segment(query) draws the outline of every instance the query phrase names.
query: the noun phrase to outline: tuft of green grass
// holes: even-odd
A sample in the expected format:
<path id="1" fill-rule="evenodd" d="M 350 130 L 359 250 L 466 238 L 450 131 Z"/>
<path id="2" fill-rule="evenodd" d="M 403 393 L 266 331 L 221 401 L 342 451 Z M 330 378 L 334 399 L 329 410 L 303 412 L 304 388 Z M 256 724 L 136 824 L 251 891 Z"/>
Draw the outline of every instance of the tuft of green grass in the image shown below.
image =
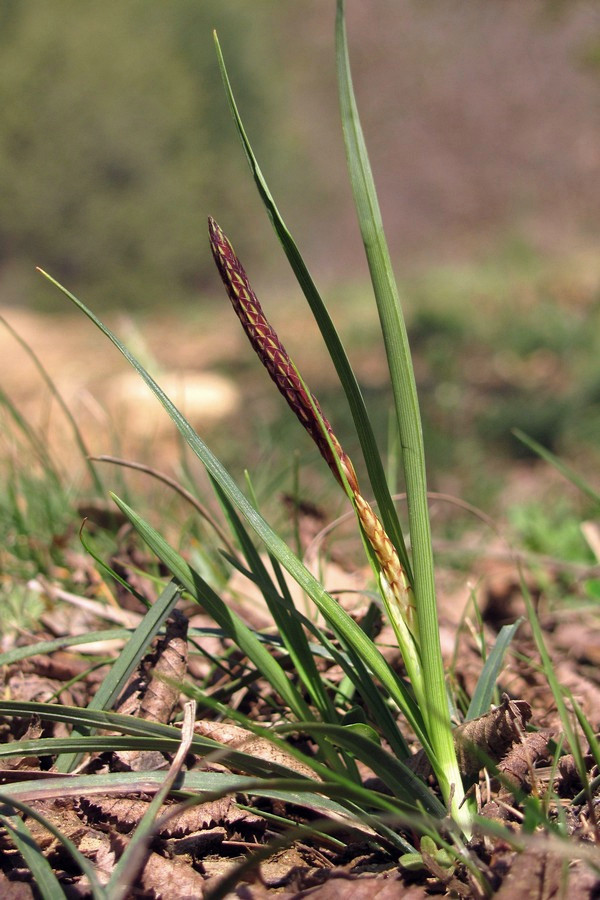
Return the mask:
<path id="1" fill-rule="evenodd" d="M 437 875 L 468 871 L 483 897 L 491 893 L 486 869 L 469 846 L 474 826 L 515 845 L 510 829 L 477 819 L 466 791 L 472 774 L 460 770 L 453 729 L 456 708 L 466 709 L 466 723 L 486 715 L 496 695 L 506 653 L 520 623 L 504 626 L 487 654 L 483 641 L 481 674 L 470 698 L 454 696 L 444 669 L 440 643 L 423 428 L 407 326 L 389 253 L 351 79 L 343 0 L 337 0 L 336 57 L 342 121 L 350 179 L 385 352 L 385 363 L 393 400 L 388 439 L 395 461 L 386 471 L 368 404 L 338 333 L 295 242 L 279 212 L 244 129 L 218 42 L 217 53 L 226 94 L 256 187 L 319 328 L 336 371 L 363 458 L 355 469 L 334 428 L 270 325 L 228 238 L 212 218 L 209 225 L 210 245 L 226 289 L 255 352 L 315 444 L 353 513 L 372 574 L 369 615 L 358 623 L 305 565 L 296 550 L 263 516 L 250 475 L 242 488 L 132 352 L 86 305 L 47 273 L 42 272 L 114 345 L 154 393 L 207 474 L 212 503 L 221 509 L 219 523 L 190 491 L 147 466 L 143 471 L 178 492 L 202 520 L 221 552 L 220 565 L 212 565 L 193 528 L 151 524 L 130 497 L 111 495 L 120 515 L 161 566 L 151 573 L 156 588 L 152 603 L 138 593 L 144 609 L 135 628 L 85 635 L 89 643 L 117 636 L 126 642 L 87 708 L 1 698 L 0 715 L 61 724 L 69 733 L 0 745 L 0 758 L 28 755 L 52 757 L 55 774 L 41 786 L 33 781 L 6 785 L 0 801 L 9 809 L 2 820 L 46 896 L 60 896 L 62 889 L 17 812 L 30 814 L 28 803 L 47 792 L 84 793 L 88 790 L 146 790 L 156 794 L 105 889 L 70 842 L 39 814 L 32 817 L 56 836 L 90 882 L 94 897 L 123 896 L 122 876 L 134 880 L 155 829 L 155 817 L 168 793 L 185 791 L 188 806 L 233 794 L 272 798 L 338 817 L 297 829 L 280 816 L 278 837 L 244 862 L 244 868 L 300 837 L 322 835 L 343 824 L 378 847 L 394 853 L 406 868 L 428 867 Z M 226 641 L 243 660 L 242 672 L 233 675 L 227 655 L 209 660 L 226 678 L 217 695 L 206 682 L 174 681 L 175 687 L 195 704 L 282 750 L 284 763 L 196 735 L 189 705 L 182 727 L 113 712 L 117 699 L 180 599 L 210 615 L 216 626 L 209 633 Z M 42 474 L 42 485 L 18 469 L 1 508 L 13 581 L 51 572 L 65 560 L 54 540 L 59 523 L 72 519 L 72 505 L 61 470 L 38 435 L 5 397 L 2 402 L 20 441 L 28 445 Z M 524 583 L 528 615 L 541 660 L 591 808 L 592 798 L 575 717 L 600 760 L 597 740 L 578 707 L 557 682 L 531 599 Z M 138 749 L 172 752 L 176 757 L 167 776 L 155 772 L 60 776 L 74 770 L 83 754 Z M 464 341 L 458 321 L 440 310 L 429 311 L 412 321 L 417 344 L 427 346 L 433 368 L 450 366 L 447 343 Z M 242 574 L 261 595 L 273 621 L 274 635 L 253 629 L 232 606 L 223 585 L 227 574 Z M 267 728 L 240 710 L 233 699 L 238 688 L 259 680 L 274 717 Z M 388 662 L 370 628 L 378 606 L 388 614 L 403 660 L 402 672 Z M 537 798 L 524 799 L 525 831 L 565 834 Z M 188 752 L 230 768 L 232 772 L 182 771 Z M 82 538 L 99 571 L 125 588 L 126 580 L 103 561 L 97 543 Z M 96 492 L 103 486 L 76 425 L 68 419 Z M 407 522 L 401 521 L 392 496 L 399 480 L 407 498 Z M 546 347 L 557 355 L 567 346 L 549 323 Z M 36 647 L 8 650 L 0 662 L 13 663 L 37 652 Z M 418 774 L 410 744 L 417 743 L 432 776 Z M 47 653 L 82 641 L 69 637 L 37 645 Z M 529 337 L 515 330 L 511 350 L 530 354 Z M 332 685 L 320 661 L 340 667 L 344 680 Z M 438 401 L 453 405 L 451 383 L 437 383 Z M 310 599 L 319 617 L 293 601 L 293 587 Z M 241 867 L 212 891 L 222 897 L 242 873 Z M 359 762 L 381 780 L 378 789 L 364 785 Z M 523 248 L 512 248 L 527 266 L 533 263 Z M 190 630 L 191 645 L 208 631 Z M 365 497 L 367 482 L 375 495 L 373 503 Z M 302 735 L 302 749 L 287 738 Z M 301 775 L 284 760 L 301 763 Z"/>
<path id="2" fill-rule="evenodd" d="M 309 595 L 337 637 L 339 654 L 346 654 L 354 665 L 344 669 L 359 691 L 372 696 L 374 676 L 410 723 L 430 761 L 444 797 L 461 829 L 469 833 L 469 805 L 462 805 L 463 787 L 455 752 L 437 624 L 434 579 L 422 433 L 414 377 L 406 333 L 353 94 L 346 43 L 343 4 L 339 2 L 336 27 L 340 95 L 351 179 L 380 317 L 394 394 L 408 500 L 411 558 L 408 562 L 402 532 L 387 490 L 380 485 L 382 466 L 378 449 L 368 442 L 364 461 L 375 483 L 379 484 L 392 533 L 388 535 L 360 494 L 354 471 L 309 391 L 262 318 L 230 246 L 213 226 L 213 251 L 231 280 L 231 292 L 235 303 L 242 289 L 249 306 L 256 349 L 274 364 L 273 374 L 287 369 L 284 392 L 307 398 L 299 408 L 296 398 L 289 402 L 310 425 L 309 430 L 336 475 L 353 500 L 378 579 L 380 593 L 400 643 L 412 684 L 401 682 L 370 639 L 334 601 L 263 518 L 141 364 L 97 317 L 61 285 L 56 285 L 103 331 L 144 379 L 166 409 L 195 454 L 202 460 L 224 503 L 243 517 L 264 543 L 273 557 Z M 229 631 L 318 744 L 322 757 L 335 770 L 345 766 L 352 777 L 353 768 L 344 759 L 344 741 L 339 764 L 320 723 L 336 729 L 343 726 L 338 714 L 324 693 L 314 695 L 314 669 L 310 666 L 300 668 L 316 708 L 310 707 L 240 620 L 235 618 L 204 579 L 177 555 L 164 539 L 124 502 L 114 498 L 141 536 L 188 592 L 212 612 L 225 632 Z M 264 572 L 257 571 L 258 556 L 247 557 L 255 581 L 265 584 L 265 597 L 284 605 L 289 619 L 278 617 L 290 647 L 299 648 L 298 611 L 290 607 L 280 582 L 268 584 Z M 351 748 L 365 759 L 374 759 L 376 746 L 370 737 L 360 751 L 354 743 Z M 405 769 L 405 802 L 415 802 L 414 777 Z M 346 375 L 345 363 L 340 363 L 349 397 L 354 398 L 355 379 Z M 362 424 L 368 423 L 368 411 L 357 399 Z M 403 567 L 387 561 L 396 554 L 407 561 Z M 281 222 L 273 216 L 273 204 L 267 199 L 267 207 L 280 231 Z M 322 312 L 322 304 L 307 285 L 316 308 Z M 292 253 L 301 274 L 306 270 Z M 404 743 L 395 741 L 405 756 Z M 331 346 L 339 346 L 329 332 Z M 416 802 L 415 814 L 423 805 Z"/>

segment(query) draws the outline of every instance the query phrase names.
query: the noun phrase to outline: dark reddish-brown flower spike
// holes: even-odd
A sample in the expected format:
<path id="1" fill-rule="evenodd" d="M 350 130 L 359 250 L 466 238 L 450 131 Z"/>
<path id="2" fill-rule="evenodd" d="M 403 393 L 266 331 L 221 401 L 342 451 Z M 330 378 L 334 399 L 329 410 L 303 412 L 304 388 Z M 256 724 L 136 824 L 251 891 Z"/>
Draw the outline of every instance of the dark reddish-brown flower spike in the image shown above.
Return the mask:
<path id="1" fill-rule="evenodd" d="M 232 304 L 253 347 L 280 391 L 297 417 L 314 440 L 337 480 L 341 483 L 338 466 L 330 445 L 323 432 L 315 408 L 320 415 L 340 465 L 353 493 L 359 490 L 356 475 L 351 461 L 341 447 L 321 409 L 316 398 L 305 389 L 290 358 L 264 314 L 261 306 L 248 280 L 247 276 L 228 239 L 214 219 L 209 217 L 209 234 L 212 253 Z"/>
<path id="2" fill-rule="evenodd" d="M 396 600 L 400 614 L 415 634 L 417 628 L 412 591 L 393 545 L 369 503 L 362 497 L 352 462 L 340 445 L 314 396 L 304 386 L 293 363 L 265 316 L 243 268 L 230 243 L 215 220 L 209 217 L 209 231 L 212 253 L 233 306 L 254 349 L 291 408 L 317 445 L 337 480 L 342 483 L 338 467 L 343 471 L 353 496 L 357 513 L 365 534 L 375 553 L 384 576 Z M 330 437 L 328 441 L 322 429 Z"/>

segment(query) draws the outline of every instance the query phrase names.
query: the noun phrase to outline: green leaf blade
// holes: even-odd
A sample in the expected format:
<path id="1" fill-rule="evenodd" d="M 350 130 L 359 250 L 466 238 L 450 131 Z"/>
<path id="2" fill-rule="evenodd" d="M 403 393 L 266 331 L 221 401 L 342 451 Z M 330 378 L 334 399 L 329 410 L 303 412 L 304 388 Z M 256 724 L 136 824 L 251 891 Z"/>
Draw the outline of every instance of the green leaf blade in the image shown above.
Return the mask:
<path id="1" fill-rule="evenodd" d="M 512 624 L 503 626 L 498 634 L 493 647 L 487 658 L 479 678 L 465 717 L 466 721 L 476 718 L 489 710 L 493 694 L 506 652 L 518 628 L 524 619 L 522 617 Z"/>
<path id="2" fill-rule="evenodd" d="M 463 791 L 452 735 L 447 699 L 437 616 L 432 544 L 428 505 L 424 447 L 417 392 L 406 328 L 387 244 L 375 186 L 354 94 L 349 60 L 343 0 L 338 0 L 336 20 L 336 59 L 341 113 L 348 167 L 358 218 L 380 320 L 394 396 L 406 486 L 413 569 L 413 583 L 419 626 L 423 672 L 422 694 L 426 697 L 425 721 L 436 759 L 431 761 L 446 801 L 451 801 L 455 817 L 467 827 L 467 809 L 461 810 Z"/>
<path id="3" fill-rule="evenodd" d="M 406 548 L 395 505 L 392 499 L 366 404 L 342 342 L 321 296 L 307 267 L 296 243 L 279 211 L 251 146 L 237 106 L 218 39 L 215 33 L 215 44 L 218 62 L 229 106 L 251 171 L 259 194 L 295 276 L 305 296 L 322 336 L 346 397 L 366 464 L 371 484 L 380 512 L 385 529 L 395 546 L 408 578 L 412 581 L 411 563 Z"/>

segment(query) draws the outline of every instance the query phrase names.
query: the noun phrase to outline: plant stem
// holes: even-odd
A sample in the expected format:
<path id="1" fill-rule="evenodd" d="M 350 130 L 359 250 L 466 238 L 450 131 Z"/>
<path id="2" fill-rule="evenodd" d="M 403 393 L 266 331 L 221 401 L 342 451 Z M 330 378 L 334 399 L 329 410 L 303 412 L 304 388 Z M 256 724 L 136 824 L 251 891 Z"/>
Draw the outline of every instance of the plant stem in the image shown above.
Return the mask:
<path id="1" fill-rule="evenodd" d="M 451 807 L 454 818 L 468 829 L 468 809 L 459 807 L 464 795 L 453 742 L 446 691 L 437 615 L 432 545 L 428 505 L 424 448 L 417 393 L 407 334 L 386 240 L 374 183 L 352 87 L 344 17 L 344 1 L 338 0 L 336 24 L 337 64 L 341 111 L 349 170 L 357 212 L 379 314 L 393 390 L 406 486 L 414 581 L 413 585 L 419 629 L 426 708 L 422 710 L 436 759 L 431 761 L 445 799 Z"/>

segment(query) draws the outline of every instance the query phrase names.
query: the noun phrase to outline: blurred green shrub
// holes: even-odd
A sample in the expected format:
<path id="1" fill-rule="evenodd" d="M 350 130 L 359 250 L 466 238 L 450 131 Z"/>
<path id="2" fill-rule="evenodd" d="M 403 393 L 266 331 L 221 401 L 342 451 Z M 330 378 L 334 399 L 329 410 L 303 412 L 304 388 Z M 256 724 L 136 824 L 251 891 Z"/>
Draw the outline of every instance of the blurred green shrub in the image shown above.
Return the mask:
<path id="1" fill-rule="evenodd" d="M 0 260 L 3 304 L 42 300 L 32 268 L 39 263 L 77 290 L 82 285 L 91 304 L 145 306 L 163 299 L 173 303 L 194 295 L 211 260 L 199 250 L 207 210 L 223 213 L 223 196 L 244 198 L 244 188 L 219 189 L 218 179 L 246 181 L 244 165 L 223 121 L 227 115 L 212 47 L 211 28 L 222 28 L 240 94 L 258 116 L 274 95 L 258 46 L 271 3 L 252 5 L 172 0 L 167 4 L 130 0 L 105 0 L 100 4 L 68 0 L 8 0 L 0 6 L 0 103 L 3 118 L 0 134 Z M 246 48 L 251 30 L 253 59 Z M 241 232 L 245 227 L 238 209 Z"/>
<path id="2" fill-rule="evenodd" d="M 582 461 L 598 458 L 600 426 L 600 380 L 597 363 L 600 353 L 600 305 L 593 286 L 583 288 L 563 260 L 538 260 L 513 260 L 496 265 L 431 270 L 405 287 L 413 310 L 409 331 L 422 390 L 421 397 L 432 471 L 443 473 L 456 466 L 479 483 L 483 478 L 482 460 L 486 460 L 487 475 L 509 458 L 533 458 L 532 453 L 511 435 L 512 428 L 520 428 L 553 452 Z"/>

